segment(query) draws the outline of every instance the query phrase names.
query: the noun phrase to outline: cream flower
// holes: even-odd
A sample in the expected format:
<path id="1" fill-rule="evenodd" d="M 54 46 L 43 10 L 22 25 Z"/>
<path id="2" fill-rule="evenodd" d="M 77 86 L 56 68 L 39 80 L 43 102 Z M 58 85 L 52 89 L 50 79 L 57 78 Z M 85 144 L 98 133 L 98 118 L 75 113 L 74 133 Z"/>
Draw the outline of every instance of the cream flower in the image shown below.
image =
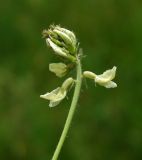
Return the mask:
<path id="1" fill-rule="evenodd" d="M 117 84 L 116 83 L 112 81 L 115 77 L 117 67 L 116 69 L 115 65 L 113 68 L 106 71 L 102 74 L 100 75 L 96 75 L 95 73 L 88 71 L 86 71 L 82 74 L 86 77 L 92 79 L 94 79 L 95 83 L 96 83 L 107 88 L 113 88 L 117 87 Z"/>
<path id="2" fill-rule="evenodd" d="M 61 87 L 59 87 L 54 90 L 50 92 L 47 92 L 46 94 L 39 96 L 42 98 L 46 99 L 50 101 L 49 106 L 49 107 L 53 107 L 57 105 L 65 98 L 66 94 L 66 90 L 62 90 Z"/>
<path id="3" fill-rule="evenodd" d="M 50 64 L 49 65 L 49 70 L 54 73 L 55 73 L 57 77 L 62 77 L 66 74 L 67 70 L 67 65 L 63 63 L 52 63 Z"/>
<path id="4" fill-rule="evenodd" d="M 50 92 L 47 92 L 46 94 L 39 96 L 42 98 L 46 99 L 50 101 L 49 106 L 49 107 L 53 107 L 58 105 L 66 96 L 68 90 L 72 85 L 74 81 L 73 78 L 69 77 L 71 78 L 69 78 L 63 82 L 62 86 L 57 88 L 54 90 Z"/>

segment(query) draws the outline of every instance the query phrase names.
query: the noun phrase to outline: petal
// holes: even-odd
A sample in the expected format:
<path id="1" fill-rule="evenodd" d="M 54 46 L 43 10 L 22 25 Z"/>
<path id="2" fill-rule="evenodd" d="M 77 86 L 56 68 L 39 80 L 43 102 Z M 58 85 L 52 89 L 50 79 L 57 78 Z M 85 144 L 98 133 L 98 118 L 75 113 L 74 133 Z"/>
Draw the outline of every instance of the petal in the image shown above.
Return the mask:
<path id="1" fill-rule="evenodd" d="M 66 97 L 67 91 L 65 90 L 60 89 L 58 93 L 57 93 L 52 101 L 54 102 L 59 101 L 60 101 Z"/>
<path id="2" fill-rule="evenodd" d="M 50 107 L 54 107 L 58 105 L 61 101 L 55 101 L 57 102 L 50 101 L 49 106 Z"/>
<path id="3" fill-rule="evenodd" d="M 63 63 L 53 63 L 49 64 L 49 70 L 54 73 L 57 75 L 55 76 L 62 77 L 66 74 L 67 68 L 67 66 Z"/>
<path id="4" fill-rule="evenodd" d="M 111 81 L 107 82 L 104 86 L 104 87 L 109 88 L 116 88 L 117 86 L 117 84 L 115 83 L 116 82 Z"/>
<path id="5" fill-rule="evenodd" d="M 60 89 L 60 87 L 57 88 L 51 92 L 47 92 L 46 94 L 42 95 L 40 95 L 40 97 L 48 100 L 54 100 L 56 96 Z"/>
<path id="6" fill-rule="evenodd" d="M 62 92 L 61 89 L 56 96 L 56 98 L 50 101 L 49 106 L 49 107 L 53 107 L 58 105 L 66 96 L 66 91 Z"/>
<path id="7" fill-rule="evenodd" d="M 100 83 L 105 83 L 112 80 L 113 79 L 114 79 L 116 72 L 116 67 L 115 66 L 111 69 L 106 71 L 102 74 L 101 75 L 97 75 L 95 79 L 95 82 Z"/>

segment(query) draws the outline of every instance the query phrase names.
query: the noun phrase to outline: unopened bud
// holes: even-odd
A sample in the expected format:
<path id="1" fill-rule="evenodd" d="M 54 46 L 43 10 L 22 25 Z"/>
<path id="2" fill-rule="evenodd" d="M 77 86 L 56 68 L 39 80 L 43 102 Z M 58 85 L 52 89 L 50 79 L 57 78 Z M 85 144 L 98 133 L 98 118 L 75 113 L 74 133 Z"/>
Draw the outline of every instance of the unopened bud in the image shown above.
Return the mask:
<path id="1" fill-rule="evenodd" d="M 60 47 L 56 44 L 53 42 L 52 41 L 50 38 L 47 38 L 46 41 L 47 45 L 50 46 L 57 55 L 61 56 L 66 58 L 67 56 L 67 51 L 64 49 Z"/>

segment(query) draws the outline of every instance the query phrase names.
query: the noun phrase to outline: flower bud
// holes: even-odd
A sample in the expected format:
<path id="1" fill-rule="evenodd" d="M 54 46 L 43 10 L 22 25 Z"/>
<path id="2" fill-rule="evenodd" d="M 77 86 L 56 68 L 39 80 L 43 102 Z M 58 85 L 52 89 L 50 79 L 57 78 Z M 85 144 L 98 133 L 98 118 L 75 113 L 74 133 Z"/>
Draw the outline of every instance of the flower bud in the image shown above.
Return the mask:
<path id="1" fill-rule="evenodd" d="M 73 45 L 77 45 L 77 40 L 75 34 L 71 31 L 67 29 L 63 28 L 57 26 L 57 29 L 67 34 L 70 38 L 73 44 Z"/>
<path id="2" fill-rule="evenodd" d="M 47 38 L 46 41 L 47 45 L 49 45 L 57 55 L 64 57 L 67 57 L 67 51 L 62 49 L 62 48 L 57 45 L 49 38 Z"/>

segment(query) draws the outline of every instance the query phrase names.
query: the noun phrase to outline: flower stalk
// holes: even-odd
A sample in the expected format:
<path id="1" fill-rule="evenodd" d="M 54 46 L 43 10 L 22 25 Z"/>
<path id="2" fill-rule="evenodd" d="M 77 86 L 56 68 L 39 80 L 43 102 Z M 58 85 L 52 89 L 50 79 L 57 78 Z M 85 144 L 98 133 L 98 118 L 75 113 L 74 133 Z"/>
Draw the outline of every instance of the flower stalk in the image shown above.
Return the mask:
<path id="1" fill-rule="evenodd" d="M 75 88 L 73 97 L 70 109 L 65 123 L 64 128 L 63 130 L 59 141 L 53 156 L 52 159 L 53 160 L 57 160 L 62 147 L 68 132 L 69 128 L 71 124 L 72 119 L 74 115 L 77 104 L 79 97 L 81 87 L 82 81 L 82 72 L 80 60 L 78 58 L 77 63 L 76 69 L 77 71 L 77 75 Z"/>

